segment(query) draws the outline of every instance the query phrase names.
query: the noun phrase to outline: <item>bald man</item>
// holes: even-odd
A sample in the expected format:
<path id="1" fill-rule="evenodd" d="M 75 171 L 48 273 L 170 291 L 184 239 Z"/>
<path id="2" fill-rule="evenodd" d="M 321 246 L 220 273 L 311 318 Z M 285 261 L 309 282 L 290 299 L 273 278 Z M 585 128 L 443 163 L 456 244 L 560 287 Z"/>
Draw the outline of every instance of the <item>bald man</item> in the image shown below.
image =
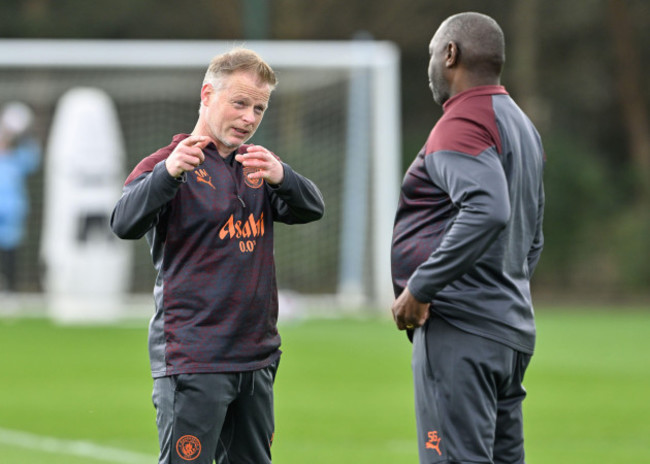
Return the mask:
<path id="1" fill-rule="evenodd" d="M 420 463 L 524 463 L 522 403 L 526 393 L 521 383 L 535 346 L 535 326 L 529 283 L 543 247 L 542 225 L 544 202 L 543 180 L 544 152 L 537 130 L 499 82 L 505 58 L 505 45 L 502 30 L 492 18 L 478 13 L 461 13 L 444 20 L 430 42 L 429 82 L 435 102 L 443 106 L 443 114 L 404 177 L 394 228 L 392 248 L 392 273 L 396 299 L 392 311 L 398 330 L 406 330 L 413 343 L 413 370 Z"/>

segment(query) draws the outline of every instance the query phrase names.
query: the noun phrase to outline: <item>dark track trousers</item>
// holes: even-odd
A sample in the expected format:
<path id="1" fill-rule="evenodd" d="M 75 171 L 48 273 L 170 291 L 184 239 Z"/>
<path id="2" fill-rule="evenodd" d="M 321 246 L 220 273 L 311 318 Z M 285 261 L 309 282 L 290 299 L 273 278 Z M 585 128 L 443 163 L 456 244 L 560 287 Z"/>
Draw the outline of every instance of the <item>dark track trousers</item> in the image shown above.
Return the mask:
<path id="1" fill-rule="evenodd" d="M 423 327 L 415 330 L 413 341 L 413 356 L 412 360 L 419 455 L 421 464 L 442 463 L 466 464 L 524 464 L 522 402 L 526 394 L 522 381 L 531 356 L 491 340 L 461 331 L 433 314 Z"/>
<path id="2" fill-rule="evenodd" d="M 238 373 L 200 374 L 184 374 L 154 379 L 153 402 L 156 409 L 160 449 L 159 464 L 175 464 L 179 463 L 206 464 L 242 464 L 246 463 L 259 464 L 271 463 L 271 446 L 274 430 L 273 386 L 279 360 L 269 367 L 255 371 Z"/>

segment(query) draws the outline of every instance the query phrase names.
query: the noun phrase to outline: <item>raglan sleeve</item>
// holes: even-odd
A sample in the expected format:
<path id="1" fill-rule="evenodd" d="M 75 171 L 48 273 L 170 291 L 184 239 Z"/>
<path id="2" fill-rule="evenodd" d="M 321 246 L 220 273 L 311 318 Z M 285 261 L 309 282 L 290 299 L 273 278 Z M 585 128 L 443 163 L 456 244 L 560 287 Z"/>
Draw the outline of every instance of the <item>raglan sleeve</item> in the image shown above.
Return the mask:
<path id="1" fill-rule="evenodd" d="M 483 254 L 505 226 L 510 216 L 510 204 L 506 176 L 496 149 L 491 147 L 477 155 L 470 155 L 454 151 L 440 151 L 428 154 L 425 158 L 426 170 L 433 182 L 448 194 L 458 213 L 446 232 L 440 246 L 417 268 L 408 281 L 408 288 L 417 300 L 423 302 L 432 301 L 436 293 L 468 271 Z"/>
<path id="2" fill-rule="evenodd" d="M 323 217 L 325 207 L 323 197 L 320 191 L 314 182 L 307 178 L 296 172 L 287 164 L 283 162 L 284 176 L 282 183 L 276 186 L 267 185 L 270 196 L 274 216 L 274 220 L 288 224 L 302 224 L 318 220 Z"/>
<path id="3" fill-rule="evenodd" d="M 123 239 L 139 239 L 158 223 L 160 215 L 176 193 L 186 178 L 174 178 L 166 171 L 164 160 L 157 163 L 151 171 L 145 171 L 125 184 L 121 198 L 117 202 L 112 212 L 110 223 L 112 231 L 119 237 Z"/>

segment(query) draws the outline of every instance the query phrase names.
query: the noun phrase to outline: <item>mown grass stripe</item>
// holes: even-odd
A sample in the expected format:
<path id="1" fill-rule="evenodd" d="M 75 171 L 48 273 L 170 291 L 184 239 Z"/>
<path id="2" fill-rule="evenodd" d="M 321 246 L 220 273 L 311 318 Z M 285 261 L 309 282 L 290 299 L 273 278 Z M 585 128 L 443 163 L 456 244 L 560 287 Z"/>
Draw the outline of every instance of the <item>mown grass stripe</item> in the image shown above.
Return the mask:
<path id="1" fill-rule="evenodd" d="M 46 452 L 55 454 L 91 458 L 97 461 L 125 464 L 149 464 L 154 461 L 157 457 L 144 454 L 107 446 L 99 445 L 92 442 L 77 440 L 69 440 L 52 437 L 33 434 L 21 431 L 0 428 L 0 443 L 11 446 Z"/>

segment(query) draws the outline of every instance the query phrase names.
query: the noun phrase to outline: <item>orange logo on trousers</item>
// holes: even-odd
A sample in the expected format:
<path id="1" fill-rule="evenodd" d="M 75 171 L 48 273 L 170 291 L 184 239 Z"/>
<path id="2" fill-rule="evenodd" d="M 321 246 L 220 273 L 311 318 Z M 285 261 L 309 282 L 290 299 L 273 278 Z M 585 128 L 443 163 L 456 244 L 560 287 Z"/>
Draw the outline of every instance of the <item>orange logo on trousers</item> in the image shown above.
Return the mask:
<path id="1" fill-rule="evenodd" d="M 425 445 L 426 448 L 435 450 L 438 454 L 439 455 L 441 455 L 440 446 L 439 448 L 441 439 L 438 435 L 437 431 L 432 431 L 428 432 L 428 441 Z"/>
<path id="2" fill-rule="evenodd" d="M 184 435 L 177 441 L 176 446 L 176 450 L 178 454 L 183 460 L 190 461 L 195 460 L 200 455 L 201 449 L 201 444 L 199 440 L 195 436 L 189 435 Z"/>

